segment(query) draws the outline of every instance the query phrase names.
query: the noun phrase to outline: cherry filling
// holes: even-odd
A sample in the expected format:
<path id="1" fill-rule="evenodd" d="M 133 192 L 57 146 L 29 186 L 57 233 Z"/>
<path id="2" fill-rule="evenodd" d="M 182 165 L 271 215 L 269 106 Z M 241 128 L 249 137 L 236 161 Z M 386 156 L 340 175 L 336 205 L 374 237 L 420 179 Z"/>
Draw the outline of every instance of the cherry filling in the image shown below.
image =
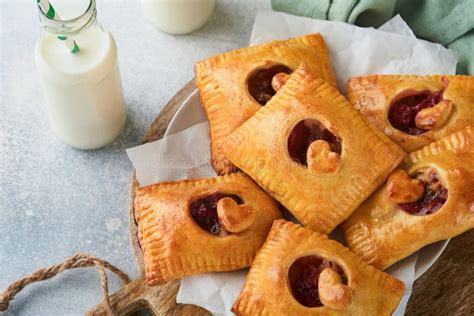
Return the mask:
<path id="1" fill-rule="evenodd" d="M 307 165 L 307 152 L 311 143 L 317 140 L 323 140 L 329 143 L 331 151 L 341 154 L 342 147 L 341 140 L 327 129 L 319 122 L 313 119 L 306 119 L 299 122 L 290 133 L 287 146 L 290 157 L 295 161 L 303 165 Z"/>
<path id="2" fill-rule="evenodd" d="M 415 135 L 419 135 L 425 133 L 427 130 L 418 127 L 415 122 L 416 115 L 422 110 L 426 108 L 431 108 L 443 100 L 443 90 L 435 92 L 425 91 L 415 95 L 412 95 L 402 98 L 391 105 L 388 115 L 388 118 L 392 126 L 397 129 L 408 134 Z"/>
<path id="3" fill-rule="evenodd" d="M 327 268 L 331 268 L 340 274 L 343 284 L 347 285 L 347 278 L 343 270 L 339 266 L 332 262 L 317 256 L 306 256 L 295 261 L 291 266 L 288 273 L 289 281 L 292 293 L 295 299 L 301 304 L 307 307 L 317 307 L 322 306 L 319 296 L 318 291 L 319 277 L 322 271 Z"/>
<path id="4" fill-rule="evenodd" d="M 236 195 L 220 193 L 218 192 L 201 198 L 192 202 L 190 206 L 191 215 L 196 223 L 202 228 L 210 233 L 214 235 L 218 235 L 221 233 L 221 229 L 217 213 L 217 204 L 219 200 L 223 198 L 228 197 L 232 198 L 238 205 L 243 204 L 242 199 Z"/>
<path id="5" fill-rule="evenodd" d="M 409 203 L 403 203 L 399 205 L 403 210 L 413 215 L 427 215 L 432 214 L 439 210 L 443 205 L 447 199 L 448 195 L 448 191 L 441 183 L 439 179 L 436 170 L 431 168 L 420 169 L 416 177 L 416 178 L 424 183 L 425 189 L 423 196 L 417 201 Z"/>
<path id="6" fill-rule="evenodd" d="M 265 105 L 273 96 L 276 92 L 273 88 L 271 83 L 274 76 L 279 73 L 284 73 L 289 74 L 293 71 L 291 69 L 283 65 L 276 65 L 271 67 L 257 70 L 248 80 L 248 90 L 250 94 L 256 101 L 262 105 Z"/>

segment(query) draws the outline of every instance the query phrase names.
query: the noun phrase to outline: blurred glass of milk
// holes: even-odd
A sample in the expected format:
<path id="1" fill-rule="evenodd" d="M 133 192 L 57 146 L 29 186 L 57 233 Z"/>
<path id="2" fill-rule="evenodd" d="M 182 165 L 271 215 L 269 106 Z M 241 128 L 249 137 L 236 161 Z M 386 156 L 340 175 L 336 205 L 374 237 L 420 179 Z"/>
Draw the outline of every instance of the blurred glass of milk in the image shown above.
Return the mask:
<path id="1" fill-rule="evenodd" d="M 101 147 L 113 141 L 123 130 L 126 119 L 126 110 L 124 102 L 123 92 L 117 57 L 117 48 L 112 34 L 97 21 L 96 0 L 51 0 L 50 4 L 45 0 L 41 0 L 38 7 L 41 26 L 41 33 L 35 48 L 35 62 L 46 101 L 50 122 L 54 131 L 63 142 L 77 148 L 84 149 L 92 149 Z M 79 50 L 74 52 L 66 46 L 67 39 L 76 41 Z"/>
<path id="2" fill-rule="evenodd" d="M 208 20 L 213 12 L 216 0 L 142 0 L 142 4 L 145 14 L 149 21 L 164 32 L 172 34 L 186 34 L 195 31 L 204 25 Z"/>

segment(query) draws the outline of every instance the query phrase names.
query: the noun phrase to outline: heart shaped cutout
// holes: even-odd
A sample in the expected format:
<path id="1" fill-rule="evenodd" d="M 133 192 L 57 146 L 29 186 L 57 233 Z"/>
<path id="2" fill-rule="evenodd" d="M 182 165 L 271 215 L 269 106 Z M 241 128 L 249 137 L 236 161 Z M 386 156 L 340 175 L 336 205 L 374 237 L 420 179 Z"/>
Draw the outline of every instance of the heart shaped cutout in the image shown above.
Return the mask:
<path id="1" fill-rule="evenodd" d="M 338 153 L 332 152 L 329 143 L 323 140 L 316 140 L 310 144 L 307 153 L 307 159 L 308 169 L 320 173 L 332 173 L 336 171 L 340 163 L 340 157 Z"/>
<path id="2" fill-rule="evenodd" d="M 273 76 L 271 83 L 272 87 L 275 91 L 279 91 L 283 86 L 285 84 L 289 77 L 289 74 L 281 72 Z"/>
<path id="3" fill-rule="evenodd" d="M 229 232 L 234 233 L 242 232 L 247 229 L 252 225 L 255 220 L 255 213 L 249 205 L 243 204 L 239 205 L 231 198 L 226 197 L 219 200 L 217 204 L 217 213 L 220 223 L 223 228 Z"/>
<path id="4" fill-rule="evenodd" d="M 386 188 L 386 192 L 390 201 L 397 204 L 408 203 L 418 201 L 424 194 L 425 190 L 425 186 L 423 182 L 417 179 L 413 179 L 409 177 L 405 170 L 399 169 L 391 173 L 388 179 Z"/>
<path id="5" fill-rule="evenodd" d="M 415 120 L 416 126 L 423 129 L 427 130 L 431 130 L 439 128 L 444 125 L 448 118 L 451 112 L 453 107 L 453 103 L 449 100 L 443 100 L 432 107 L 424 109 L 417 113 Z"/>
<path id="6" fill-rule="evenodd" d="M 351 304 L 352 300 L 352 292 L 349 286 L 343 284 L 341 277 L 337 272 L 330 268 L 325 268 L 319 276 L 318 293 L 320 300 L 323 305 L 333 309 L 339 310 L 347 308 Z"/>

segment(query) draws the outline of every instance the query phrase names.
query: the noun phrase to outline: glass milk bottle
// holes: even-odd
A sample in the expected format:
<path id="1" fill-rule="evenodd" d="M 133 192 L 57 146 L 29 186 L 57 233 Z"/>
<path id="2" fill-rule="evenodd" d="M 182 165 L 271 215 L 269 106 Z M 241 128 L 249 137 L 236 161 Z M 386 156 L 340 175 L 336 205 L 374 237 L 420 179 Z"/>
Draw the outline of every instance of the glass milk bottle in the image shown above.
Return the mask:
<path id="1" fill-rule="evenodd" d="M 186 34 L 195 31 L 204 25 L 208 20 L 213 12 L 216 0 L 141 0 L 145 15 L 149 21 L 163 31 L 172 34 Z"/>
<path id="2" fill-rule="evenodd" d="M 51 5 L 48 0 L 40 0 L 38 5 L 41 28 L 41 34 L 35 48 L 35 60 L 40 82 L 44 93 L 51 125 L 54 131 L 63 142 L 77 148 L 84 149 L 92 149 L 101 147 L 113 141 L 121 132 L 125 124 L 126 114 L 121 79 L 118 65 L 116 44 L 110 32 L 97 21 L 96 0 L 86 0 L 86 11 L 72 18 L 62 21 L 59 15 Z M 63 0 L 63 4 L 67 6 L 67 1 Z"/>

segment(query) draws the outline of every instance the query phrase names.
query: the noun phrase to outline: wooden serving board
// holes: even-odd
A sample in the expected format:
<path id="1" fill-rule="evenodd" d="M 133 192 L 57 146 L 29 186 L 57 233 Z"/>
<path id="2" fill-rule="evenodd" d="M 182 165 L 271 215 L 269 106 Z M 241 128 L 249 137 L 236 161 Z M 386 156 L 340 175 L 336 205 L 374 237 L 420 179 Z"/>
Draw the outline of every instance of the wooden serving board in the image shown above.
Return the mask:
<path id="1" fill-rule="evenodd" d="M 139 186 L 134 173 L 132 180 L 129 205 L 129 218 L 131 247 L 141 276 L 137 279 L 131 282 L 110 297 L 111 302 L 118 315 L 129 315 L 138 310 L 146 309 L 153 315 L 210 315 L 210 313 L 204 309 L 194 305 L 176 304 L 176 296 L 179 288 L 180 280 L 174 281 L 151 287 L 147 285 L 144 273 L 144 266 L 142 254 L 138 239 L 137 223 L 135 221 L 133 204 L 135 189 Z M 171 99 L 156 118 L 145 135 L 143 143 L 151 142 L 162 138 L 172 118 L 182 103 L 197 87 L 192 79 Z M 102 303 L 89 310 L 88 314 L 95 315 L 105 315 L 106 311 Z"/>
<path id="2" fill-rule="evenodd" d="M 412 295 L 407 307 L 406 315 L 474 315 L 474 229 L 451 240 L 444 252 L 434 265 L 421 277 L 415 282 Z M 134 218 L 134 209 L 133 204 L 135 188 L 139 187 L 135 175 L 133 175 L 130 195 L 129 214 L 131 245 L 141 276 L 128 284 L 110 297 L 114 310 L 120 315 L 129 315 L 138 310 L 146 309 L 153 315 L 211 315 L 207 310 L 194 305 L 176 304 L 176 296 L 179 288 L 180 280 L 174 281 L 151 287 L 147 285 L 144 273 L 144 267 L 142 255 L 137 236 L 137 225 Z M 144 138 L 144 143 L 154 141 L 162 138 L 172 118 L 180 106 L 196 88 L 194 80 L 191 80 L 171 99 L 151 125 Z M 93 315 L 106 315 L 104 305 L 99 304 L 87 313 Z"/>

